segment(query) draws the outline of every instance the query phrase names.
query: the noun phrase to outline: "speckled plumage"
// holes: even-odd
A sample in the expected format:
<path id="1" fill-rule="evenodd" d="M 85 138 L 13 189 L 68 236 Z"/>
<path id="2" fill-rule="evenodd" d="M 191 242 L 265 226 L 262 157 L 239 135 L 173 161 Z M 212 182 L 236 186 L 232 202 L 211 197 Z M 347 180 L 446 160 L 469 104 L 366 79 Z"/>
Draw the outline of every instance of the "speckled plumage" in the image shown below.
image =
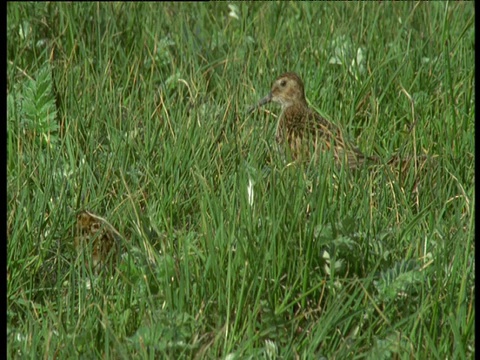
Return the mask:
<path id="1" fill-rule="evenodd" d="M 306 101 L 303 82 L 298 75 L 292 72 L 287 72 L 276 79 L 273 84 L 270 93 L 259 102 L 258 107 L 270 102 L 276 102 L 282 106 L 282 112 L 279 118 L 276 134 L 276 141 L 281 144 L 288 144 L 293 160 L 308 160 L 312 157 L 311 150 L 313 148 L 316 156 L 325 151 L 333 151 L 335 161 L 339 166 L 343 163 L 348 167 L 353 169 L 361 166 L 368 160 L 376 162 L 376 158 L 365 156 L 355 145 L 345 140 L 340 128 L 327 120 L 309 107 Z"/>
<path id="2" fill-rule="evenodd" d="M 82 211 L 77 215 L 76 232 L 74 242 L 75 247 L 78 253 L 84 252 L 85 259 L 95 272 L 99 272 L 101 265 L 105 265 L 109 262 L 115 263 L 119 254 L 120 242 L 122 238 L 118 231 L 104 219 L 87 211 Z"/>

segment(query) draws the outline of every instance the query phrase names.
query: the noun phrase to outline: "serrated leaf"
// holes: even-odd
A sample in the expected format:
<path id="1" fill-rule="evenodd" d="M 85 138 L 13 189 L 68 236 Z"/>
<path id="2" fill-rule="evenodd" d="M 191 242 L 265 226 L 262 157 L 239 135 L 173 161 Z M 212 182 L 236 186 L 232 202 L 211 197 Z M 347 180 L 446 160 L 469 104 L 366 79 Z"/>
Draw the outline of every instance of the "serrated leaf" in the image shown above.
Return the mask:
<path id="1" fill-rule="evenodd" d="M 379 293 L 382 298 L 393 299 L 401 293 L 408 293 L 412 291 L 418 283 L 422 281 L 423 277 L 423 273 L 420 272 L 417 262 L 413 260 L 406 261 L 405 259 L 400 262 L 397 262 L 393 267 L 380 274 L 380 278 L 375 284 Z"/>
<path id="2" fill-rule="evenodd" d="M 31 131 L 37 135 L 41 142 L 48 145 L 56 143 L 59 126 L 56 120 L 57 111 L 52 90 L 52 83 L 51 72 L 48 64 L 38 71 L 32 79 L 25 82 L 22 88 L 22 98 L 20 107 L 22 122 L 22 126 L 26 127 L 27 131 Z"/>

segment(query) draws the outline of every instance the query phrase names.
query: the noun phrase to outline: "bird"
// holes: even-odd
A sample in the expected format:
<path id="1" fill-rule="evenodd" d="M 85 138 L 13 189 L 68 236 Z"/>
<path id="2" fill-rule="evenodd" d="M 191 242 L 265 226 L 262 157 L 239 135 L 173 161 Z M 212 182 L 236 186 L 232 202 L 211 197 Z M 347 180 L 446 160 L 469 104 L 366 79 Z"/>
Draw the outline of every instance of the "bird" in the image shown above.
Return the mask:
<path id="1" fill-rule="evenodd" d="M 344 165 L 351 169 L 358 169 L 368 162 L 378 162 L 377 157 L 364 155 L 360 149 L 351 142 L 347 141 L 339 127 L 326 119 L 308 105 L 306 100 L 303 81 L 295 72 L 285 72 L 274 81 L 270 92 L 257 103 L 250 111 L 272 102 L 280 104 L 282 109 L 278 122 L 275 137 L 278 144 L 283 145 L 288 149 L 293 160 L 309 161 L 314 154 L 316 158 L 323 152 L 332 151 L 336 165 L 340 166 Z"/>
<path id="2" fill-rule="evenodd" d="M 103 218 L 88 211 L 84 210 L 77 215 L 76 224 L 76 231 L 74 241 L 74 245 L 79 255 L 83 252 L 86 262 L 97 274 L 108 264 L 115 264 L 120 251 L 120 243 L 123 238 L 118 231 Z"/>

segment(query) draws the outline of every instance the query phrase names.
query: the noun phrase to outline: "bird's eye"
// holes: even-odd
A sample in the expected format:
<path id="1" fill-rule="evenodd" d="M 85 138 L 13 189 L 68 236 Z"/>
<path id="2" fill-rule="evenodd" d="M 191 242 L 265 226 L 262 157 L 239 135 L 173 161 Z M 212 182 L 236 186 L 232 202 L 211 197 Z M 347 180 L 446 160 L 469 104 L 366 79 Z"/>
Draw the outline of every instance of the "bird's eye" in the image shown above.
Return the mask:
<path id="1" fill-rule="evenodd" d="M 286 80 L 282 80 L 280 83 L 280 86 L 284 87 L 286 84 Z"/>

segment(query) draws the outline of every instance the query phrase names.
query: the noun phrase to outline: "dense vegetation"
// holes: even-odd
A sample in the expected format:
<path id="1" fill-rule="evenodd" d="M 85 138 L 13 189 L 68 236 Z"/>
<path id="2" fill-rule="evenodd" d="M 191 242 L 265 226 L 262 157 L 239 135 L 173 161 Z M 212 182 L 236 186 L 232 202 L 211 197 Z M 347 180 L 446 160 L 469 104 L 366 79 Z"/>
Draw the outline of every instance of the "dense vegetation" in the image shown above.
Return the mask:
<path id="1" fill-rule="evenodd" d="M 215 359 L 280 358 L 353 359 L 427 358 L 454 359 L 474 358 L 474 266 L 474 2 L 324 3 L 8 3 L 7 7 L 7 341 L 9 358 L 210 358 Z M 274 78 L 289 70 L 302 75 L 310 104 L 342 128 L 363 151 L 387 160 L 393 156 L 413 159 L 402 169 L 382 165 L 354 172 L 334 167 L 327 155 L 321 164 L 285 164 L 275 145 L 275 120 L 281 110 L 274 104 L 249 114 L 245 110 L 267 93 Z M 98 276 L 77 255 L 74 245 L 76 214 L 85 209 L 104 218 L 122 234 L 124 253 L 114 269 L 104 268 Z"/>

